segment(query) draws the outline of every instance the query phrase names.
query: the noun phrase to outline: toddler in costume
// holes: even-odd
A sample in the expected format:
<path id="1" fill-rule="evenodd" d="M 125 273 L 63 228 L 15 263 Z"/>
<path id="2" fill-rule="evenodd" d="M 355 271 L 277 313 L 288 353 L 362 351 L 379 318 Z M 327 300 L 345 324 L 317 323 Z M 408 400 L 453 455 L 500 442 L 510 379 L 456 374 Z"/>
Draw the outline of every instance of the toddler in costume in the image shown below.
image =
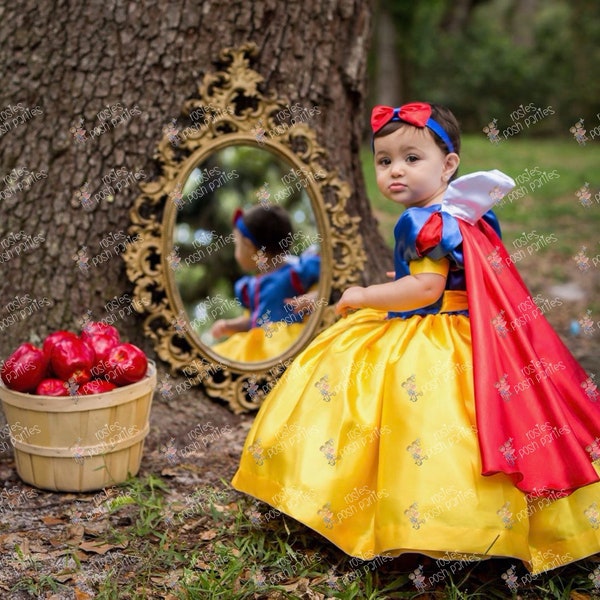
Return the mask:
<path id="1" fill-rule="evenodd" d="M 304 309 L 297 311 L 287 303 L 294 298 L 304 296 L 312 285 L 318 281 L 320 268 L 320 256 L 309 251 L 298 257 L 287 254 L 285 240 L 292 237 L 292 225 L 288 213 L 278 205 L 267 206 L 257 205 L 243 213 L 240 209 L 234 216 L 234 230 L 235 258 L 241 269 L 249 273 L 235 282 L 234 289 L 236 299 L 249 313 L 233 319 L 221 319 L 215 322 L 210 333 L 216 338 L 231 336 L 225 341 L 212 346 L 216 352 L 230 359 L 253 362 L 267 360 L 287 350 L 297 338 L 304 325 L 303 318 L 309 311 Z"/>
<path id="2" fill-rule="evenodd" d="M 515 557 L 536 573 L 600 552 L 600 479 L 594 463 L 600 458 L 600 393 L 535 305 L 500 239 L 498 222 L 490 209 L 515 183 L 499 171 L 475 173 L 453 180 L 459 164 L 459 127 L 451 111 L 437 105 L 413 103 L 397 108 L 375 106 L 371 117 L 377 185 L 386 198 L 407 208 L 395 226 L 395 281 L 345 290 L 335 310 L 344 317 L 319 335 L 295 360 L 262 405 L 249 434 L 233 486 L 260 499 L 316 530 L 350 555 L 364 559 L 416 551 L 437 558 L 446 556 Z"/>

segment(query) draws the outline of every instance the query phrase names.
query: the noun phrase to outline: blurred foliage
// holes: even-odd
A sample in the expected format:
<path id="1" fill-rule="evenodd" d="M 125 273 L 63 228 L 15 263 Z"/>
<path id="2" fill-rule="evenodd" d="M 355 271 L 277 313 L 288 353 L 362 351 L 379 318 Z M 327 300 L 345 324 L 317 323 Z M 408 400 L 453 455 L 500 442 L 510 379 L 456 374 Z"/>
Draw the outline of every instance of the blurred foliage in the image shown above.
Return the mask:
<path id="1" fill-rule="evenodd" d="M 596 76 L 600 69 L 600 3 L 589 0 L 432 0 L 425 2 L 413 2 L 409 0 L 395 0 L 378 6 L 379 18 L 392 17 L 396 30 L 397 64 L 399 69 L 401 97 L 398 104 L 413 100 L 422 100 L 444 104 L 452 108 L 465 131 L 478 131 L 493 118 L 497 118 L 499 129 L 511 123 L 510 115 L 519 105 L 532 103 L 537 107 L 552 106 L 555 114 L 538 122 L 528 133 L 538 134 L 557 133 L 569 135 L 568 130 L 579 118 L 584 118 L 588 129 L 598 126 L 596 116 L 599 110 L 600 81 Z M 370 64 L 376 68 L 377 56 Z"/>

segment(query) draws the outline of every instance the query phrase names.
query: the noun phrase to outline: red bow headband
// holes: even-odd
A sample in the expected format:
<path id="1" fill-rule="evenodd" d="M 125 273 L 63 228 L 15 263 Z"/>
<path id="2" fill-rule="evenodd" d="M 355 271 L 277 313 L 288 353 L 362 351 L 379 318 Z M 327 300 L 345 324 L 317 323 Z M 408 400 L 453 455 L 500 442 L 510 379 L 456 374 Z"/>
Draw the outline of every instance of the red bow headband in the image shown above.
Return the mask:
<path id="1" fill-rule="evenodd" d="M 255 247 L 260 249 L 260 245 L 254 236 L 250 231 L 245 223 L 243 219 L 243 211 L 238 208 L 234 213 L 232 221 L 234 226 L 238 229 L 243 236 L 250 240 Z"/>
<path id="2" fill-rule="evenodd" d="M 422 128 L 427 127 L 437 135 L 446 145 L 450 153 L 454 151 L 454 147 L 447 133 L 441 125 L 431 117 L 432 108 L 429 104 L 419 102 L 411 103 L 395 108 L 388 106 L 378 105 L 373 108 L 371 116 L 371 125 L 373 134 L 377 133 L 383 126 L 390 122 L 397 121 L 402 121 L 410 124 L 416 127 Z"/>

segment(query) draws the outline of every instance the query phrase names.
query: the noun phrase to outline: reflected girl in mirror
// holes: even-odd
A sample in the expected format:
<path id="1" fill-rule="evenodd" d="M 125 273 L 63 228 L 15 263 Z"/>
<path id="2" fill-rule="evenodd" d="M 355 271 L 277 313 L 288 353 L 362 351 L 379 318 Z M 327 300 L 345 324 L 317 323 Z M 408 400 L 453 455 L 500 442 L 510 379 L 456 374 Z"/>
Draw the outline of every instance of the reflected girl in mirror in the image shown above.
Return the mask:
<path id="1" fill-rule="evenodd" d="M 259 204 L 244 212 L 238 209 L 233 217 L 235 248 L 235 258 L 240 268 L 248 274 L 237 280 L 234 286 L 235 296 L 240 305 L 247 309 L 243 315 L 229 319 L 221 319 L 215 322 L 210 333 L 216 339 L 228 337 L 226 341 L 215 344 L 212 349 L 226 358 L 246 362 L 254 362 L 271 359 L 288 349 L 300 333 L 311 310 L 312 287 L 319 282 L 320 258 L 315 248 L 309 246 L 299 257 L 289 254 L 287 241 L 293 238 L 291 219 L 281 206 L 269 204 Z"/>

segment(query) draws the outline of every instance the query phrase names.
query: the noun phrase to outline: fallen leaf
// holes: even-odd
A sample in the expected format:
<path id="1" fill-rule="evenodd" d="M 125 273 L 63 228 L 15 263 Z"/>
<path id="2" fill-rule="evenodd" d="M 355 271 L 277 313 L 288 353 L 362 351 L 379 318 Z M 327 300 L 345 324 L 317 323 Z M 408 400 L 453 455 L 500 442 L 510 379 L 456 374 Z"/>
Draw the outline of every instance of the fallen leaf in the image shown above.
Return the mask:
<path id="1" fill-rule="evenodd" d="M 570 593 L 569 600 L 591 600 L 591 596 L 587 594 L 583 594 L 576 591 L 571 591 Z"/>
<path id="2" fill-rule="evenodd" d="M 102 544 L 96 541 L 85 541 L 79 545 L 79 548 L 84 551 L 104 555 L 109 551 L 113 549 L 123 549 L 127 547 L 127 542 L 120 544 L 110 544 L 106 543 Z"/>
<path id="3" fill-rule="evenodd" d="M 60 583 L 65 583 L 68 581 L 73 580 L 76 576 L 78 574 L 74 571 L 72 572 L 68 572 L 56 574 L 53 574 L 52 577 L 54 579 Z"/>
<path id="4" fill-rule="evenodd" d="M 83 538 L 84 534 L 84 526 L 81 524 L 69 524 L 66 528 L 65 535 L 54 538 L 50 538 L 49 541 L 53 546 L 60 546 L 64 544 L 73 545 L 78 545 Z"/>
<path id="5" fill-rule="evenodd" d="M 181 474 L 180 473 L 180 469 L 171 467 L 167 467 L 163 469 L 162 469 L 160 473 L 162 476 L 169 477 L 176 477 Z"/>
<path id="6" fill-rule="evenodd" d="M 210 529 L 205 531 L 200 535 L 200 539 L 206 541 L 212 540 L 213 539 L 218 535 L 216 531 L 214 529 Z"/>
<path id="7" fill-rule="evenodd" d="M 97 537 L 102 534 L 106 532 L 110 525 L 106 519 L 102 521 L 94 522 L 89 522 L 84 525 L 84 530 L 85 534 L 90 536 Z"/>
<path id="8" fill-rule="evenodd" d="M 75 596 L 75 600 L 87 600 L 93 598 L 93 597 L 76 587 L 74 589 Z"/>

